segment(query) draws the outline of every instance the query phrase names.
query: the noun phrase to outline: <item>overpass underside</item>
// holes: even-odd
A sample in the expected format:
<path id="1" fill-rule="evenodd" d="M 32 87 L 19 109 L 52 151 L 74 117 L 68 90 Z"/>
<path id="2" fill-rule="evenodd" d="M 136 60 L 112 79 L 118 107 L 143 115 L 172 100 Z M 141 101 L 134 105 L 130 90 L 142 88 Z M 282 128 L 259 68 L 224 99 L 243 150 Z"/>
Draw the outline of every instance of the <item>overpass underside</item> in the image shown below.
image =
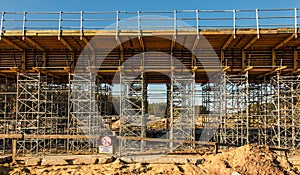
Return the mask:
<path id="1" fill-rule="evenodd" d="M 119 134 L 121 154 L 151 150 L 158 145 L 148 144 L 147 135 L 151 132 L 147 125 L 149 120 L 148 109 L 150 95 L 147 93 L 151 84 L 160 84 L 166 87 L 165 93 L 166 111 L 163 117 L 167 119 L 165 131 L 167 142 L 161 151 L 167 152 L 178 149 L 193 149 L 197 141 L 216 142 L 226 145 L 239 145 L 254 143 L 299 151 L 300 145 L 300 77 L 299 58 L 300 42 L 294 29 L 278 28 L 276 29 L 246 30 L 217 30 L 185 31 L 151 30 L 142 32 L 131 30 L 118 32 L 107 30 L 74 30 L 60 31 L 59 35 L 56 30 L 27 30 L 25 35 L 23 31 L 6 31 L 2 33 L 0 44 L 0 74 L 1 78 L 0 101 L 0 149 L 3 154 L 10 152 L 13 138 L 19 133 L 23 136 L 17 139 L 18 154 L 50 154 L 70 152 L 76 153 L 96 152 L 99 145 L 99 135 L 112 134 L 109 128 L 111 123 L 120 117 L 120 125 L 113 131 Z M 118 92 L 113 92 L 113 86 L 118 86 Z M 177 145 L 184 141 L 182 146 Z"/>

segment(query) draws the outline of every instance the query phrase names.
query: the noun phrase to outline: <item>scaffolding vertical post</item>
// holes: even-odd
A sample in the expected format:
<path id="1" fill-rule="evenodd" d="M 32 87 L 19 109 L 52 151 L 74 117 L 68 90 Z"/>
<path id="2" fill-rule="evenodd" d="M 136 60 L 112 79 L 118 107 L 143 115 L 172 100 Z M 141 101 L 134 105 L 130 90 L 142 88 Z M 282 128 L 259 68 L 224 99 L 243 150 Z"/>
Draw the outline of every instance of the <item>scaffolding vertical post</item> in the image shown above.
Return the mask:
<path id="1" fill-rule="evenodd" d="M 250 126 L 249 121 L 249 97 L 248 93 L 249 95 L 249 90 L 248 75 L 248 70 L 245 74 L 245 87 L 246 85 L 245 89 L 246 87 L 245 92 L 245 97 L 246 103 L 245 101 L 246 115 L 245 113 L 246 117 L 246 144 L 249 144 L 249 136 L 250 138 L 249 132 L 250 128 L 249 130 L 249 124 Z"/>
<path id="2" fill-rule="evenodd" d="M 295 38 L 298 38 L 298 21 L 297 8 L 294 8 L 294 24 L 295 32 L 294 30 L 295 34 Z"/>
<path id="3" fill-rule="evenodd" d="M 61 27 L 62 18 L 62 11 L 59 12 L 58 26 L 58 40 L 60 40 L 61 34 L 62 25 Z"/>
<path id="4" fill-rule="evenodd" d="M 2 39 L 3 31 L 3 30 L 4 26 L 3 28 L 4 16 L 5 12 L 3 10 L 1 14 L 0 28 L 0 41 Z"/>
<path id="5" fill-rule="evenodd" d="M 236 11 L 234 8 L 233 13 L 233 33 L 235 39 L 236 37 Z"/>
<path id="6" fill-rule="evenodd" d="M 120 155 L 126 155 L 131 154 L 138 153 L 144 150 L 145 143 L 140 140 L 131 140 L 125 137 L 131 137 L 144 138 L 146 135 L 145 119 L 145 113 L 144 100 L 146 91 L 145 80 L 145 76 L 143 71 L 138 75 L 130 73 L 131 72 L 126 72 L 127 69 L 131 70 L 135 64 L 131 64 L 126 67 L 121 68 L 120 73 L 120 99 L 121 103 L 120 110 L 120 135 L 126 138 L 121 138 L 120 149 Z M 132 60 L 133 61 L 139 61 L 137 60 Z"/>
<path id="7" fill-rule="evenodd" d="M 278 70 L 277 75 L 277 95 L 276 93 L 277 97 L 277 138 L 278 146 L 280 149 L 281 145 L 281 128 L 280 123 L 281 125 L 280 118 L 281 120 L 280 115 L 280 73 Z"/>
<path id="8" fill-rule="evenodd" d="M 24 12 L 23 14 L 23 18 L 22 31 L 22 40 L 26 39 L 25 38 L 25 34 L 26 30 L 25 32 L 26 28 L 26 16 L 27 12 Z"/>
<path id="9" fill-rule="evenodd" d="M 260 38 L 259 23 L 259 10 L 257 9 L 255 10 L 256 18 L 256 26 L 257 34 L 257 38 Z"/>

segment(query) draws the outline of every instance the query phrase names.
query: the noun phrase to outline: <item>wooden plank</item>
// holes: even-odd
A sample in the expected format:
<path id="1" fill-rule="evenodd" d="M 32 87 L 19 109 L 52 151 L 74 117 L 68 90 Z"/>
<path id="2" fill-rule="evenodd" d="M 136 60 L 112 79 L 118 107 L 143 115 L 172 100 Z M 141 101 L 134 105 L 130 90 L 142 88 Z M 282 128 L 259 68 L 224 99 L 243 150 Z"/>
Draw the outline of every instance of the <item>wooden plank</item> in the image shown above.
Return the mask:
<path id="1" fill-rule="evenodd" d="M 294 64 L 293 64 L 294 66 L 294 70 L 298 69 L 298 52 L 296 48 L 294 48 Z"/>
<path id="2" fill-rule="evenodd" d="M 45 49 L 38 43 L 32 39 L 28 37 L 25 37 L 25 41 L 26 41 L 33 46 L 38 49 L 42 51 L 45 51 Z"/>
<path id="3" fill-rule="evenodd" d="M 59 40 L 63 45 L 67 47 L 68 50 L 73 51 L 73 49 L 69 43 L 61 36 Z"/>
<path id="4" fill-rule="evenodd" d="M 235 38 L 234 35 L 231 35 L 226 41 L 224 45 L 222 46 L 221 50 L 225 50 L 230 44 L 234 39 Z"/>
<path id="5" fill-rule="evenodd" d="M 130 140 L 145 141 L 158 142 L 162 142 L 171 143 L 169 142 L 182 143 L 197 144 L 206 145 L 210 145 L 215 146 L 215 142 L 200 141 L 184 140 L 175 140 L 169 139 L 153 138 L 149 138 L 135 137 L 121 136 L 117 136 L 118 139 L 126 139 Z"/>
<path id="6" fill-rule="evenodd" d="M 244 72 L 246 72 L 251 70 L 255 67 L 251 66 L 246 67 L 243 71 Z"/>
<path id="7" fill-rule="evenodd" d="M 279 67 L 270 72 L 263 75 L 258 76 L 258 78 L 261 78 L 265 76 L 271 75 L 277 72 L 287 68 L 287 66 L 283 66 Z"/>
<path id="8" fill-rule="evenodd" d="M 244 49 L 242 51 L 242 69 L 244 70 L 246 67 L 246 53 Z"/>
<path id="9" fill-rule="evenodd" d="M 275 49 L 272 49 L 272 66 L 273 68 L 276 67 L 276 54 Z"/>
<path id="10" fill-rule="evenodd" d="M 74 50 L 71 54 L 71 71 L 73 72 L 75 68 L 75 54 Z"/>
<path id="11" fill-rule="evenodd" d="M 32 139 L 30 138 L 37 139 L 98 139 L 101 137 L 98 135 L 42 135 L 24 134 L 26 135 L 20 134 L 0 134 L 0 138 L 13 139 L 13 140 L 20 139 Z M 170 142 L 183 143 L 200 144 L 211 145 L 215 145 L 215 142 L 198 141 L 186 140 L 173 140 L 169 139 L 153 138 L 149 138 L 133 137 L 117 136 L 118 139 L 123 139 L 143 141 L 162 142 Z"/>
<path id="12" fill-rule="evenodd" d="M 45 50 L 43 53 L 43 54 L 42 58 L 43 62 L 42 66 L 45 67 L 47 66 L 47 54 Z"/>
<path id="13" fill-rule="evenodd" d="M 95 49 L 92 45 L 87 39 L 85 36 L 82 36 L 82 40 L 88 47 L 91 51 L 95 51 Z"/>
<path id="14" fill-rule="evenodd" d="M 259 39 L 256 35 L 255 37 L 251 39 L 249 43 L 242 49 L 245 50 L 247 49 Z"/>
<path id="15" fill-rule="evenodd" d="M 144 37 L 140 36 L 138 38 L 140 45 L 142 51 L 146 50 L 145 49 L 143 38 Z"/>
<path id="16" fill-rule="evenodd" d="M 1 40 L 5 42 L 11 46 L 12 47 L 20 51 L 21 51 L 25 50 L 20 46 L 6 38 L 7 37 L 2 37 Z"/>
<path id="17" fill-rule="evenodd" d="M 288 43 L 291 39 L 295 38 L 295 34 L 290 35 L 288 38 L 287 38 L 282 41 L 275 46 L 274 49 L 277 49 Z"/>
<path id="18" fill-rule="evenodd" d="M 26 36 L 57 36 L 57 30 L 26 30 Z M 222 34 L 231 35 L 232 33 L 232 29 L 202 29 L 199 34 L 202 35 L 215 35 Z M 288 33 L 293 34 L 295 29 L 291 28 L 275 28 L 273 29 L 260 29 L 260 34 L 271 34 Z M 107 35 L 114 36 L 116 35 L 116 31 L 114 30 L 83 30 L 84 36 Z M 157 35 L 155 36 L 164 35 L 168 35 L 170 36 L 174 34 L 174 30 L 170 30 L 143 30 L 142 36 L 152 36 Z M 61 36 L 76 36 L 80 37 L 82 35 L 81 30 L 62 30 L 61 32 Z M 254 29 L 237 29 L 236 32 L 237 35 L 243 34 L 256 35 L 258 30 Z M 6 30 L 3 34 L 3 36 L 22 36 L 23 31 L 21 30 Z M 129 35 L 136 36 L 138 32 L 137 30 L 123 30 L 119 32 L 119 35 Z M 190 30 L 192 31 L 179 31 L 178 30 L 177 35 L 195 35 L 195 30 Z"/>
<path id="19" fill-rule="evenodd" d="M 22 71 L 25 71 L 26 69 L 26 51 L 23 51 L 22 56 Z"/>

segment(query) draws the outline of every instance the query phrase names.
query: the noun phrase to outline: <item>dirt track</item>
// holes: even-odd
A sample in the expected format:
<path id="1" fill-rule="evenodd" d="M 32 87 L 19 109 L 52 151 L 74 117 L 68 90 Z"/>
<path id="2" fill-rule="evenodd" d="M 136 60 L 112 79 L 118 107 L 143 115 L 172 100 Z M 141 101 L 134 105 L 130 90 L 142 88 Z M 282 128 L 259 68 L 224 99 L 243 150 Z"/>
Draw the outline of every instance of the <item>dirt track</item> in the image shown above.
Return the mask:
<path id="1" fill-rule="evenodd" d="M 257 174 L 275 174 L 279 175 L 292 174 L 299 174 L 296 168 L 293 167 L 286 159 L 269 150 L 268 147 L 252 145 L 248 145 L 233 149 L 215 155 L 210 155 L 201 157 L 200 161 L 193 162 L 189 161 L 189 156 L 187 156 L 184 163 L 147 163 L 128 163 L 119 159 L 116 159 L 112 157 L 107 157 L 104 159 L 99 159 L 95 162 L 90 164 L 86 162 L 76 162 L 76 160 L 72 160 L 69 165 L 58 165 L 59 160 L 53 162 L 57 165 L 52 165 L 48 163 L 39 162 L 39 165 L 24 165 L 20 164 L 16 165 L 5 164 L 0 167 L 0 174 L 35 174 L 39 175 L 46 174 L 100 174 L 150 174 L 170 174 L 174 175 L 181 174 L 191 174 L 195 175 L 202 174 L 216 174 L 229 175 L 250 174 L 248 175 Z"/>

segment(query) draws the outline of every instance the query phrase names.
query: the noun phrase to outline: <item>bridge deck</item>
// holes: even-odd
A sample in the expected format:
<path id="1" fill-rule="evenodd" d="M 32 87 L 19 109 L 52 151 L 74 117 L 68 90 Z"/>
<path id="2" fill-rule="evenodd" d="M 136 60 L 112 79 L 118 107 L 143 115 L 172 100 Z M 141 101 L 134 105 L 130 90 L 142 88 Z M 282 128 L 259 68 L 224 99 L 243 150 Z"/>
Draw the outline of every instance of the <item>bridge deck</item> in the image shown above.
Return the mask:
<path id="1" fill-rule="evenodd" d="M 238 29 L 235 33 L 230 29 L 207 30 L 195 31 L 178 31 L 175 34 L 173 30 L 149 30 L 141 31 L 140 35 L 138 30 L 120 30 L 117 35 L 115 30 L 62 30 L 59 34 L 57 30 L 27 30 L 25 34 L 20 30 L 9 30 L 3 31 L 0 43 L 0 75 L 7 77 L 15 77 L 16 72 L 41 72 L 55 77 L 59 79 L 65 79 L 69 72 L 73 72 L 76 65 L 80 65 L 77 60 L 86 46 L 91 50 L 96 60 L 100 57 L 106 52 L 105 60 L 101 63 L 101 68 L 97 70 L 100 75 L 107 77 L 111 79 L 121 64 L 129 58 L 144 51 L 149 52 L 154 51 L 170 54 L 172 49 L 172 55 L 185 64 L 188 70 L 196 70 L 196 82 L 207 82 L 206 72 L 213 71 L 219 71 L 218 67 L 225 68 L 228 74 L 237 74 L 249 71 L 250 80 L 257 80 L 267 75 L 273 74 L 280 68 L 283 74 L 297 74 L 299 71 L 299 60 L 300 40 L 295 34 L 295 30 L 288 28 L 278 28 L 276 29 L 261 29 L 258 34 L 256 29 Z M 156 65 L 160 72 L 169 71 L 168 65 L 170 64 L 169 59 L 152 56 L 143 66 L 147 68 L 151 78 L 148 80 L 154 82 L 161 82 L 164 78 L 161 76 L 150 72 L 156 71 Z M 88 46 L 88 43 L 95 35 L 99 36 L 101 42 L 94 42 Z M 197 57 L 197 53 L 206 59 L 194 62 L 193 55 Z M 84 67 L 96 68 L 97 61 L 90 63 Z M 210 43 L 211 47 L 200 43 L 205 39 Z M 136 63 L 136 67 L 132 67 L 132 71 L 140 71 L 140 67 Z M 210 54 L 212 50 L 216 55 Z M 196 38 L 200 36 L 199 40 Z"/>

